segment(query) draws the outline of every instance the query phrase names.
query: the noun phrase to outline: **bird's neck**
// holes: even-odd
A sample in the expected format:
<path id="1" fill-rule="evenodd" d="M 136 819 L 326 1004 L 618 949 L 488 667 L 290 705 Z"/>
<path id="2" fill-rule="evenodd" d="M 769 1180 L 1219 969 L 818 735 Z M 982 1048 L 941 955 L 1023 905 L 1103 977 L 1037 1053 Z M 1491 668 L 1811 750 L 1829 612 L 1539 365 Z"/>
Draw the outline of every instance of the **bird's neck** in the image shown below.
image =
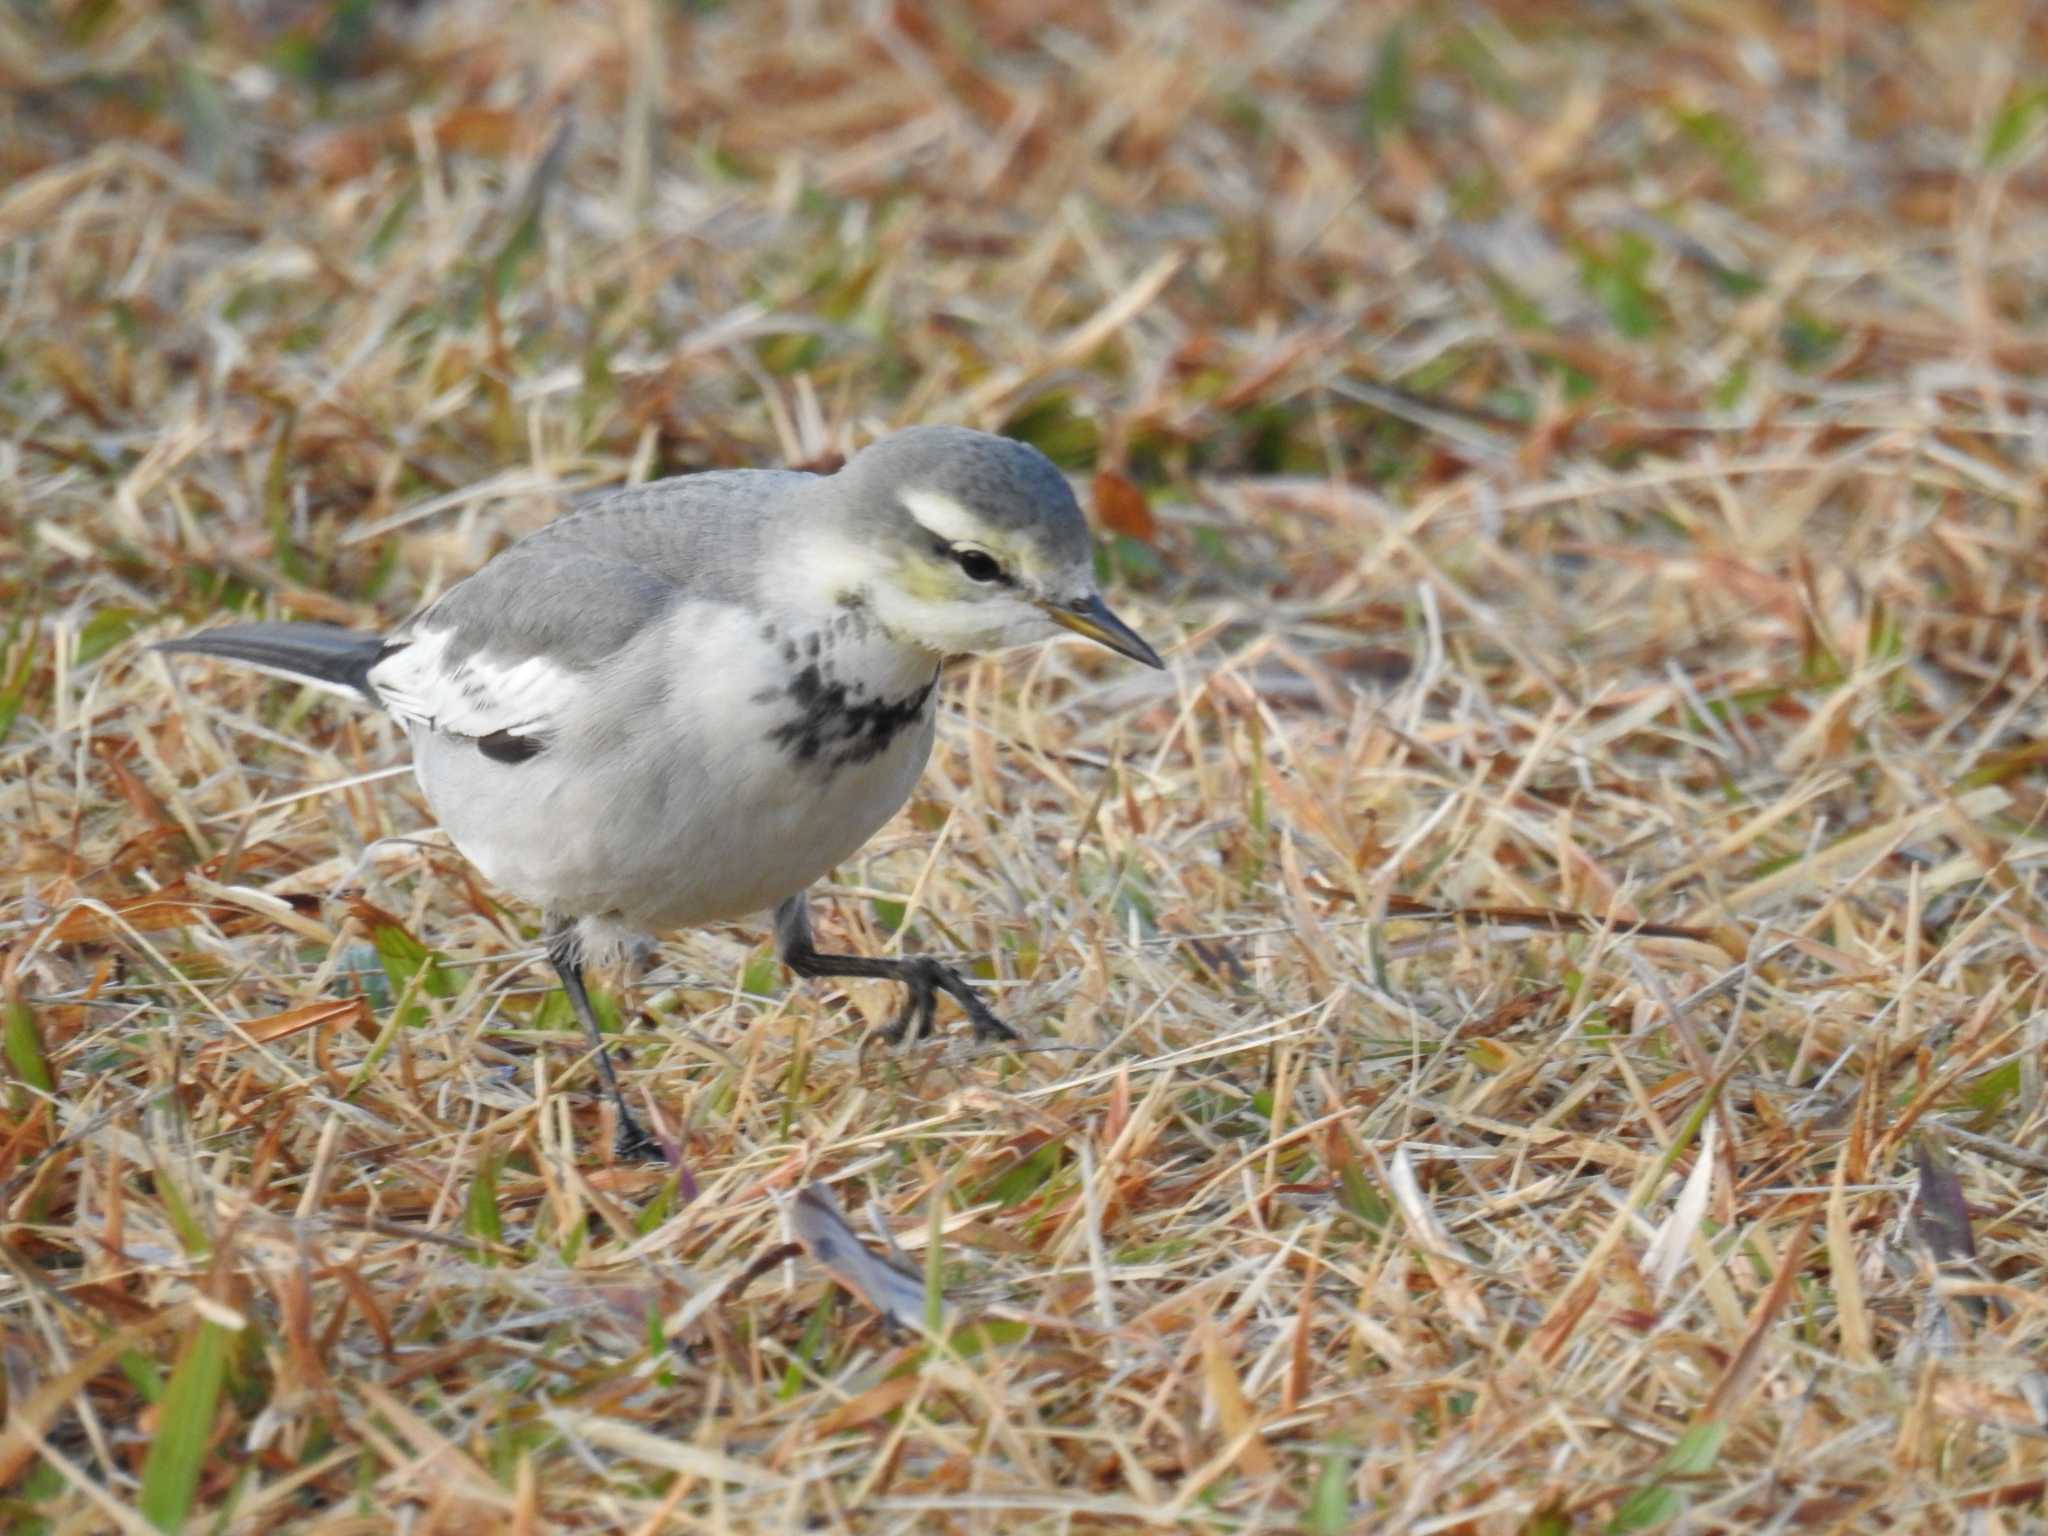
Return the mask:
<path id="1" fill-rule="evenodd" d="M 807 541 L 792 550 L 762 587 L 763 608 L 772 616 L 773 644 L 783 664 L 800 674 L 807 667 L 861 686 L 865 698 L 895 700 L 929 688 L 942 660 L 939 654 L 907 638 L 887 624 L 871 599 L 872 579 L 858 551 Z"/>
<path id="2" fill-rule="evenodd" d="M 784 615 L 792 632 L 818 632 L 834 645 L 858 652 L 867 666 L 920 687 L 934 674 L 943 656 L 890 621 L 887 605 L 876 600 L 887 575 L 876 552 L 851 540 L 813 527 L 792 541 L 783 558 L 773 562 L 762 595 L 768 608 Z"/>

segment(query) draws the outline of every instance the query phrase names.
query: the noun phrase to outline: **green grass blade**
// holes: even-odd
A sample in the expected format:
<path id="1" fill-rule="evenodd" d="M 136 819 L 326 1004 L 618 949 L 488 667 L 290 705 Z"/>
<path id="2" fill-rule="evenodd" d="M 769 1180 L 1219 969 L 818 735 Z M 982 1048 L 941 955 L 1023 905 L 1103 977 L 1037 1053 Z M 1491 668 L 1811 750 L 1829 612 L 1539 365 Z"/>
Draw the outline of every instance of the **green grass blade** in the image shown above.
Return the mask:
<path id="1" fill-rule="evenodd" d="M 943 1179 L 932 1194 L 925 1262 L 925 1320 L 928 1333 L 935 1339 L 943 1338 L 945 1321 L 945 1300 L 943 1288 L 943 1240 L 947 1184 Z"/>
<path id="2" fill-rule="evenodd" d="M 1350 1457 L 1342 1447 L 1332 1448 L 1325 1456 L 1312 1495 L 1305 1522 L 1306 1528 L 1317 1536 L 1341 1536 L 1354 1529 L 1350 1495 L 1351 1474 Z"/>
<path id="3" fill-rule="evenodd" d="M 503 1222 L 498 1200 L 497 1179 L 499 1160 L 496 1154 L 488 1151 L 480 1160 L 470 1188 L 465 1216 L 465 1229 L 472 1235 L 494 1245 L 501 1244 L 503 1240 Z M 494 1256 L 486 1254 L 484 1258 L 486 1264 L 495 1262 Z"/>
<path id="4" fill-rule="evenodd" d="M 24 1084 L 43 1093 L 54 1093 L 54 1079 L 44 1055 L 34 1014 L 27 1004 L 18 1000 L 10 1000 L 4 1008 L 4 1027 L 0 1027 L 0 1045 L 13 1072 Z"/>
<path id="5" fill-rule="evenodd" d="M 230 1329 L 203 1318 L 188 1339 L 162 1400 L 159 1428 L 145 1459 L 138 1507 L 143 1517 L 162 1531 L 180 1530 L 190 1513 L 219 1403 L 230 1342 Z"/>

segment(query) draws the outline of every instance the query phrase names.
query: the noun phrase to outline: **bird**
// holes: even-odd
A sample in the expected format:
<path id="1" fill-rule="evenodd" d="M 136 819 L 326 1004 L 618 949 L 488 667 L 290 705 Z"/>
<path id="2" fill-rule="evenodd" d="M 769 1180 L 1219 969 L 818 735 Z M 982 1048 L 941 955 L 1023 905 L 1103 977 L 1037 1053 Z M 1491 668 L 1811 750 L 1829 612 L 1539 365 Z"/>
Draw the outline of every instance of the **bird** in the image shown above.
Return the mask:
<path id="1" fill-rule="evenodd" d="M 921 424 L 876 439 L 831 473 L 756 468 L 697 472 L 603 493 L 516 541 L 386 634 L 312 622 L 240 622 L 157 643 L 157 652 L 225 659 L 381 708 L 403 725 L 423 798 L 460 853 L 494 885 L 540 910 L 544 951 L 581 1026 L 616 1118 L 613 1155 L 622 1162 L 662 1156 L 623 1095 L 585 985 L 585 968 L 643 950 L 661 934 L 771 912 L 777 955 L 798 978 L 879 978 L 906 988 L 886 1041 L 929 1036 L 940 993 L 957 1001 L 979 1042 L 1019 1039 L 954 968 L 931 956 L 878 957 L 819 951 L 811 928 L 807 890 L 860 848 L 909 799 L 933 744 L 943 661 L 1077 634 L 1154 669 L 1159 653 L 1111 610 L 1097 587 L 1091 531 L 1065 476 L 1035 446 L 966 427 Z"/>

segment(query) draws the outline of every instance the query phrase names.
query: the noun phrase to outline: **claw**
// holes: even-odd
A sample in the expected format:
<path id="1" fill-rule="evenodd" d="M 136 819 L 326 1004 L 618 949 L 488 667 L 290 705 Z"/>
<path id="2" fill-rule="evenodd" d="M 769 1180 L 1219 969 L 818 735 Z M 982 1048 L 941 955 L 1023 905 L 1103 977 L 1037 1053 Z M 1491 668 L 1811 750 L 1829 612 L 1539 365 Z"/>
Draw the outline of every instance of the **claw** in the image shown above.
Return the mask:
<path id="1" fill-rule="evenodd" d="M 1014 1042 L 1023 1037 L 984 1005 L 970 986 L 956 977 L 936 981 L 916 977 L 905 980 L 907 995 L 895 1019 L 881 1034 L 882 1041 L 892 1046 L 899 1045 L 907 1038 L 913 1041 L 927 1039 L 936 1033 L 936 1003 L 941 986 L 960 1002 L 969 1019 L 973 1036 L 979 1042 Z"/>
<path id="2" fill-rule="evenodd" d="M 1014 1042 L 1023 1039 L 1019 1032 L 986 1009 L 979 1009 L 971 1016 L 972 1032 L 977 1041 L 988 1042 Z"/>
<path id="3" fill-rule="evenodd" d="M 882 1038 L 887 1045 L 894 1046 L 901 1044 L 907 1036 L 913 1039 L 917 1038 L 914 1026 L 918 1019 L 918 992 L 914 985 L 907 989 L 904 1001 L 896 1016 L 882 1034 Z"/>
<path id="4" fill-rule="evenodd" d="M 635 1118 L 625 1112 L 620 1105 L 614 1141 L 614 1160 L 621 1163 L 640 1162 L 667 1162 L 666 1150 Z"/>
<path id="5" fill-rule="evenodd" d="M 906 1037 L 914 1042 L 930 1037 L 935 1031 L 935 990 L 928 985 L 912 981 L 906 983 L 907 993 L 904 1003 L 896 1018 L 884 1033 L 884 1039 L 891 1045 L 901 1044 Z"/>

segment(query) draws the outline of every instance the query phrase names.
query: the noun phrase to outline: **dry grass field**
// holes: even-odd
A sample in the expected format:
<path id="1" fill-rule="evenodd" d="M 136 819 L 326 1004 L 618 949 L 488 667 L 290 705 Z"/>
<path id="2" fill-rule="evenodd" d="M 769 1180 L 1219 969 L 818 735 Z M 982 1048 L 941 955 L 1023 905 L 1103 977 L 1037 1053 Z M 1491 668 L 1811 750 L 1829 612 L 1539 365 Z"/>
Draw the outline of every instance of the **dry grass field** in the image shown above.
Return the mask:
<path id="1" fill-rule="evenodd" d="M 1777 5 L 1028 0 L 782 4 L 12 0 L 0 13 L 0 1527 L 12 1532 L 1377 1532 L 2041 1531 L 2048 1519 L 2048 25 L 2034 5 L 1856 0 Z M 1077 643 L 957 664 L 919 796 L 819 897 L 832 947 L 958 955 L 1029 1045 L 977 1048 L 948 1004 L 933 1041 L 887 1049 L 888 987 L 794 983 L 757 925 L 674 935 L 638 984 L 608 980 L 629 1091 L 672 1149 L 669 1167 L 615 1164 L 591 1063 L 537 952 L 536 913 L 499 902 L 432 828 L 388 720 L 229 666 L 167 665 L 146 644 L 235 612 L 387 625 L 588 490 L 719 465 L 822 465 L 895 425 L 944 419 L 1023 436 L 1076 476 L 1114 602 L 1170 659 L 1154 674 Z"/>

